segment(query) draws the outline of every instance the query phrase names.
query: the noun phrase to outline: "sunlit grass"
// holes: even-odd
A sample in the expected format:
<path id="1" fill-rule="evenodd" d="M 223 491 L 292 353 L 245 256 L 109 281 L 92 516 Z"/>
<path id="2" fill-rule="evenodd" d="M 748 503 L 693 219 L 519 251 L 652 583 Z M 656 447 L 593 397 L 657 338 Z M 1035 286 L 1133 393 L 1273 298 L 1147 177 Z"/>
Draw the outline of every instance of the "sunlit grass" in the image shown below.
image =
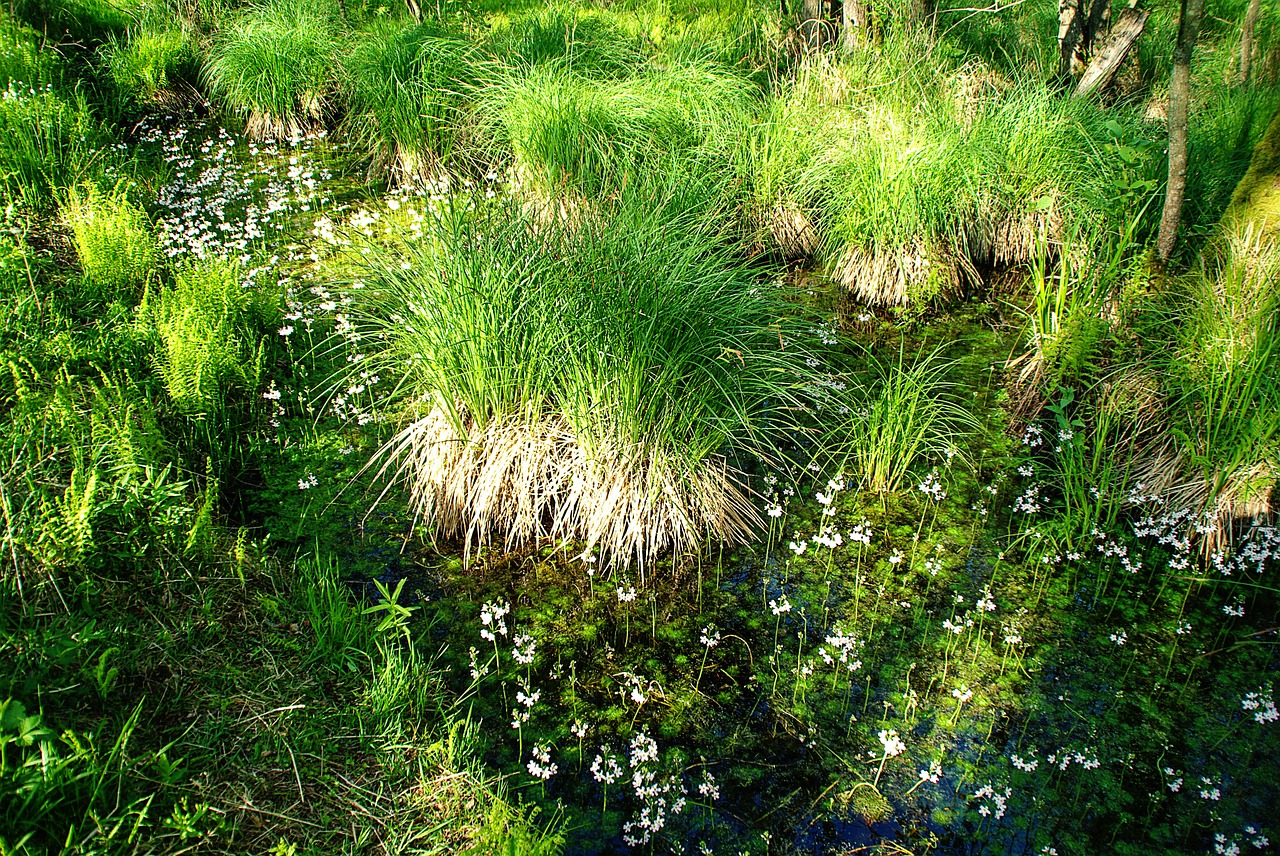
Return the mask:
<path id="1" fill-rule="evenodd" d="M 670 199 L 634 198 L 582 223 L 538 225 L 537 216 L 505 202 L 474 217 L 447 217 L 434 224 L 428 240 L 402 258 L 371 253 L 353 273 L 366 284 L 359 315 L 383 347 L 368 359 L 380 377 L 390 378 L 412 404 L 413 420 L 388 450 L 390 468 L 404 470 L 419 511 L 439 528 L 465 535 L 470 544 L 502 537 L 508 546 L 544 537 L 580 539 L 623 562 L 651 560 L 665 550 L 685 551 L 711 538 L 732 542 L 746 538 L 758 520 L 744 472 L 754 458 L 776 458 L 777 432 L 807 370 L 803 345 L 781 346 L 790 313 L 768 287 L 753 283 L 750 271 L 734 264 L 707 210 L 685 190 Z"/>

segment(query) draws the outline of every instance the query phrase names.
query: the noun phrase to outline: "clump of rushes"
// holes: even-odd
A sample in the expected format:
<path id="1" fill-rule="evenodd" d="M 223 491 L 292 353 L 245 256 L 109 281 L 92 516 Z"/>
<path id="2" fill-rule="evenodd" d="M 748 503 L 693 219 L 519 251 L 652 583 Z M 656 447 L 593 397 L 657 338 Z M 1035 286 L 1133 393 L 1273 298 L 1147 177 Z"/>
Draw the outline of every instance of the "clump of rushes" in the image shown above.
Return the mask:
<path id="1" fill-rule="evenodd" d="M 491 85 L 479 97 L 478 114 L 488 136 L 513 156 L 517 181 L 534 192 L 553 197 L 565 193 L 592 198 L 635 184 L 645 173 L 669 164 L 678 153 L 683 170 L 720 172 L 729 168 L 735 139 L 745 131 L 757 102 L 757 91 L 751 83 L 733 72 L 702 65 L 678 65 L 649 69 L 637 77 L 614 81 L 590 79 L 563 67 L 547 67 Z"/>
<path id="2" fill-rule="evenodd" d="M 90 169 L 102 136 L 100 130 L 90 117 L 82 95 L 72 100 L 63 97 L 48 84 L 39 88 L 10 82 L 9 87 L 0 93 L 0 185 L 7 199 L 17 200 L 34 209 L 43 209 L 52 205 L 55 188 L 77 181 Z"/>
<path id="3" fill-rule="evenodd" d="M 140 290 L 152 276 L 157 262 L 156 244 L 146 213 L 128 199 L 127 188 L 122 183 L 107 193 L 92 185 L 70 187 L 63 208 L 63 222 L 70 231 L 86 283 L 101 300 L 110 301 Z"/>
<path id="4" fill-rule="evenodd" d="M 1176 311 L 1182 327 L 1166 368 L 1171 392 L 1167 428 L 1147 448 L 1139 463 L 1137 478 L 1173 508 L 1194 510 L 1204 533 L 1206 553 L 1230 541 L 1233 520 L 1270 515 L 1280 453 L 1280 259 L 1280 246 L 1251 225 L 1220 239 L 1220 260 L 1187 276 L 1184 302 Z"/>
<path id="5" fill-rule="evenodd" d="M 375 176 L 388 178 L 396 185 L 421 185 L 439 178 L 441 163 L 449 157 L 462 103 L 462 88 L 475 80 L 476 53 L 465 41 L 430 23 L 407 27 L 396 24 L 380 24 L 362 35 L 345 62 L 348 122 L 365 146 L 375 151 L 371 171 Z"/>
<path id="6" fill-rule="evenodd" d="M 760 285 L 716 230 L 701 186 L 688 185 L 664 199 L 629 194 L 599 216 L 572 225 L 542 219 L 517 203 L 499 200 L 472 214 L 447 214 L 432 225 L 431 237 L 397 255 L 378 250 L 355 255 L 362 342 L 379 344 L 361 368 L 395 380 L 407 406 L 407 424 L 382 452 L 382 471 L 405 476 L 416 511 L 440 532 L 464 537 L 468 551 L 500 537 L 507 548 L 545 538 L 579 541 L 621 563 L 648 563 L 660 552 L 693 550 L 709 541 L 742 542 L 760 523 L 744 470 L 753 458 L 776 459 L 775 441 L 791 423 L 813 369 L 779 287 Z"/>
<path id="7" fill-rule="evenodd" d="M 341 18 L 338 9 L 326 0 L 272 0 L 248 8 L 226 28 L 217 34 L 204 71 L 209 91 L 235 112 L 246 116 L 246 132 L 257 139 L 298 136 L 318 126 L 334 81 L 333 67 L 339 43 Z"/>
<path id="8" fill-rule="evenodd" d="M 945 377 L 952 366 L 935 351 L 912 363 L 908 363 L 901 347 L 896 362 L 885 363 L 867 353 L 871 380 L 853 396 L 863 400 L 854 406 L 846 421 L 831 432 L 832 451 L 841 464 L 858 475 L 862 489 L 891 493 L 899 489 L 912 466 L 923 461 L 949 459 L 957 454 L 977 427 L 974 417 L 953 395 L 953 385 Z"/>
<path id="9" fill-rule="evenodd" d="M 198 51 L 193 38 L 177 19 L 158 14 L 144 15 L 122 38 L 113 34 L 99 50 L 99 59 L 121 95 L 129 101 L 158 106 L 181 101 L 190 94 L 190 81 L 195 80 L 198 70 Z"/>
<path id="10" fill-rule="evenodd" d="M 799 113 L 813 118 L 805 135 L 817 155 L 806 169 L 790 162 L 785 146 L 767 156 L 754 173 L 763 176 L 763 191 L 779 183 L 771 174 L 778 171 L 815 212 L 821 253 L 833 278 L 860 300 L 873 305 L 897 305 L 924 301 L 981 280 L 983 270 L 1027 263 L 1045 241 L 1057 241 L 1069 225 L 1109 219 L 1115 232 L 1143 201 L 1126 192 L 1144 172 L 1150 149 L 1137 122 L 1125 113 L 1107 113 L 1084 99 L 1056 99 L 1039 84 L 1007 82 L 980 66 L 920 68 L 911 48 L 886 46 L 881 52 L 861 52 L 850 64 L 816 71 L 791 96 Z M 884 86 L 885 71 L 900 70 L 904 85 Z M 1125 146 L 1122 158 L 1118 150 L 1132 136 L 1139 144 Z M 885 68 L 863 68 L 874 59 Z"/>
<path id="11" fill-rule="evenodd" d="M 645 46 L 643 38 L 629 34 L 599 12 L 563 5 L 550 6 L 522 16 L 496 29 L 489 41 L 488 52 L 505 64 L 525 71 L 541 65 L 556 65 L 589 77 L 620 77 L 634 74 L 645 63 Z"/>

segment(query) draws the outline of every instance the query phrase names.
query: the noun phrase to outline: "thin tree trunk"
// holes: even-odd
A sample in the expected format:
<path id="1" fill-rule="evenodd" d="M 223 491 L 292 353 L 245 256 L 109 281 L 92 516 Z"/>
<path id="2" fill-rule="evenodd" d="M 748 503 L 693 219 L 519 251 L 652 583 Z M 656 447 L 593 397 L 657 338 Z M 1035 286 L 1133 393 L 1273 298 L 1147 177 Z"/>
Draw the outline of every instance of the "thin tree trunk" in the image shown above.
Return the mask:
<path id="1" fill-rule="evenodd" d="M 1179 29 L 1169 90 L 1168 120 L 1169 124 L 1168 173 L 1166 196 L 1157 242 L 1157 251 L 1161 262 L 1167 262 L 1175 249 L 1185 193 L 1188 164 L 1188 134 L 1191 70 L 1191 64 L 1204 7 L 1205 0 L 1182 0 Z"/>
<path id="2" fill-rule="evenodd" d="M 1250 82 L 1254 47 L 1254 35 L 1261 8 L 1261 0 L 1250 0 L 1242 27 L 1240 51 L 1239 72 L 1240 83 L 1247 86 Z"/>
<path id="3" fill-rule="evenodd" d="M 405 0 L 406 6 L 412 18 L 417 22 L 421 23 L 423 21 L 421 8 L 417 0 Z"/>
<path id="4" fill-rule="evenodd" d="M 847 53 L 851 53 L 868 38 L 869 8 L 867 0 L 844 0 L 842 8 L 841 40 L 843 48 Z"/>
<path id="5" fill-rule="evenodd" d="M 1059 55 L 1058 77 L 1065 82 L 1071 77 L 1083 34 L 1085 17 L 1080 6 L 1086 0 L 1059 0 L 1059 29 L 1058 33 Z"/>
<path id="6" fill-rule="evenodd" d="M 826 0 L 801 0 L 800 11 L 800 31 L 806 45 L 812 49 L 820 47 L 824 40 L 825 13 L 827 4 Z"/>
<path id="7" fill-rule="evenodd" d="M 1121 12 L 1101 49 L 1095 52 L 1088 66 L 1079 81 L 1075 93 L 1075 97 L 1082 97 L 1107 87 L 1144 29 L 1145 23 L 1150 13 L 1130 6 Z"/>

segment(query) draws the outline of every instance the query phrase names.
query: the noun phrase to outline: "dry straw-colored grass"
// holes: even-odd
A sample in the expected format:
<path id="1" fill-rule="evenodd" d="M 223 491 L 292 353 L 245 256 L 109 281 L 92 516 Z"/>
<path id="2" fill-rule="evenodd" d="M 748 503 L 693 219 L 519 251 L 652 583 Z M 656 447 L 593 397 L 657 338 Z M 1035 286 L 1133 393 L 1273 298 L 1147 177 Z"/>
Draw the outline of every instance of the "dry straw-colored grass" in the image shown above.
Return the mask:
<path id="1" fill-rule="evenodd" d="M 387 449 L 382 475 L 392 468 L 406 481 L 413 511 L 432 524 L 439 534 L 462 537 L 466 559 L 500 533 L 501 547 L 507 550 L 549 540 L 580 543 L 589 554 L 599 547 L 605 555 L 623 564 L 668 552 L 680 555 L 712 539 L 728 544 L 742 543 L 760 521 L 744 476 L 716 454 L 695 463 L 675 459 L 656 449 L 625 450 L 615 445 L 583 443 L 565 417 L 552 414 L 533 421 L 517 417 L 495 420 L 477 430 L 470 419 L 467 431 L 459 432 L 443 410 L 436 408 L 402 429 Z"/>
<path id="2" fill-rule="evenodd" d="M 915 286 L 931 282 L 943 289 L 960 289 L 962 268 L 959 257 L 939 245 L 929 248 L 921 241 L 895 250 L 867 250 L 855 244 L 847 245 L 832 267 L 830 274 L 833 280 L 848 290 L 855 299 L 873 306 L 893 306 L 906 304 Z"/>

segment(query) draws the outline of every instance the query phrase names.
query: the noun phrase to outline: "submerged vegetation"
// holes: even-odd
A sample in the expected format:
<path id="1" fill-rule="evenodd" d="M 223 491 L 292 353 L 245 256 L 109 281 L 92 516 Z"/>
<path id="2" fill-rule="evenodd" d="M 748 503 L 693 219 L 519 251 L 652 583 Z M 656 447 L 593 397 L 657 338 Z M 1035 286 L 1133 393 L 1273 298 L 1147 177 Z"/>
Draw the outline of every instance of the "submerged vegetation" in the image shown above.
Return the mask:
<path id="1" fill-rule="evenodd" d="M 1000 4 L 621 2 L 17 1 L 0 10 L 0 758 L 0 854 L 231 853 L 707 854 L 1268 852 L 1280 831 L 1275 490 L 1280 472 L 1280 16 L 1267 4 L 1222 0 Z M 1206 6 L 1189 66 L 1184 16 Z M 1174 232 L 1161 214 L 1188 164 Z"/>

